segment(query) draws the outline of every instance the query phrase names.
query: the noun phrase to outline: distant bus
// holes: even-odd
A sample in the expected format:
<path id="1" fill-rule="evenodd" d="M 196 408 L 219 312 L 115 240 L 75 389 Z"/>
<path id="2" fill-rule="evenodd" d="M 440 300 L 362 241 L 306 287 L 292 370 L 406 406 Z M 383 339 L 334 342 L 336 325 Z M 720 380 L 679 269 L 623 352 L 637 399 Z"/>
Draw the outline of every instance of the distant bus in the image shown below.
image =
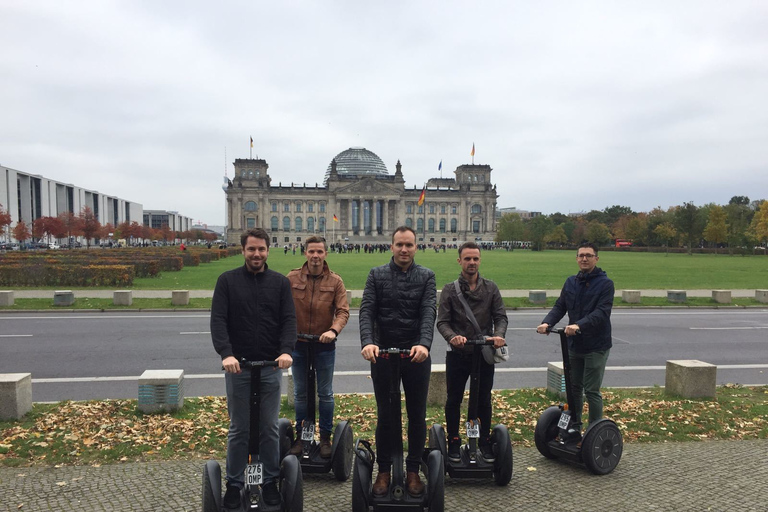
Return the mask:
<path id="1" fill-rule="evenodd" d="M 621 239 L 616 239 L 615 242 L 615 246 L 616 248 L 625 247 L 630 247 L 632 246 L 632 242 L 631 240 Z"/>

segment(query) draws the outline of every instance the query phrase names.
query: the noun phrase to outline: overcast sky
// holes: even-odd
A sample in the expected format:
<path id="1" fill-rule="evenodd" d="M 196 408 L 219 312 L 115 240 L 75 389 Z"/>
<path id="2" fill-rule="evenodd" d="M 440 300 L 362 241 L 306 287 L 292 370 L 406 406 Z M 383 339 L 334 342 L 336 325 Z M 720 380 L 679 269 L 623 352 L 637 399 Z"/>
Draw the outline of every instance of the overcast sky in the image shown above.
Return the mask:
<path id="1" fill-rule="evenodd" d="M 551 213 L 585 211 L 620 204 L 641 212 L 686 202 L 726 204 L 734 194 L 768 199 L 768 1 L 737 1 L 473 2 L 461 1 L 198 1 L 0 1 L 0 164 L 141 203 L 145 209 L 168 209 L 212 225 L 224 224 L 223 173 L 232 176 L 234 158 L 249 158 L 249 136 L 254 138 L 253 155 L 267 160 L 273 183 L 320 183 L 333 156 L 350 147 L 361 146 L 377 153 L 392 174 L 399 158 L 408 188 L 437 176 L 439 161 L 449 178 L 458 165 L 470 163 L 473 142 L 476 148 L 474 163 L 491 165 L 500 206 Z"/>

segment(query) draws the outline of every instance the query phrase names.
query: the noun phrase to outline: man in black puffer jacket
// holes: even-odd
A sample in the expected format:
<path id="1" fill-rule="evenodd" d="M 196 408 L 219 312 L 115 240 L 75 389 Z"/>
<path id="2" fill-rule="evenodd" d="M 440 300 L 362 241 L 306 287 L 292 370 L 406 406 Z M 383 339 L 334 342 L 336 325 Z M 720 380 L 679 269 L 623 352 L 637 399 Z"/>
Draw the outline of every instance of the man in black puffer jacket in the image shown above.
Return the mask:
<path id="1" fill-rule="evenodd" d="M 393 429 L 399 429 L 401 425 L 393 425 L 393 415 L 387 409 L 390 386 L 389 360 L 377 359 L 379 347 L 410 348 L 410 362 L 405 361 L 400 365 L 402 382 L 406 400 L 409 449 L 406 461 L 407 478 L 406 486 L 411 497 L 423 496 L 424 486 L 419 475 L 426 434 L 426 403 L 431 367 L 430 351 L 436 314 L 436 286 L 434 272 L 414 263 L 416 248 L 416 235 L 412 228 L 401 226 L 393 234 L 391 249 L 393 256 L 389 264 L 371 269 L 367 279 L 359 314 L 359 323 L 363 357 L 371 363 L 371 373 L 378 410 L 376 441 L 379 472 L 372 491 L 375 496 L 385 496 L 389 491 L 391 477 Z"/>
<path id="2" fill-rule="evenodd" d="M 589 243 L 580 245 L 577 252 L 577 260 L 580 270 L 578 274 L 567 279 L 553 308 L 537 328 L 537 333 L 546 334 L 567 312 L 569 319 L 564 331 L 568 337 L 568 342 L 572 387 L 576 400 L 575 423 L 580 423 L 583 404 L 583 397 L 586 393 L 589 410 L 589 423 L 593 422 L 603 417 L 603 404 L 600 390 L 607 360 L 612 344 L 610 316 L 614 297 L 614 284 L 603 270 L 596 266 L 598 259 L 598 249 L 594 244 Z"/>

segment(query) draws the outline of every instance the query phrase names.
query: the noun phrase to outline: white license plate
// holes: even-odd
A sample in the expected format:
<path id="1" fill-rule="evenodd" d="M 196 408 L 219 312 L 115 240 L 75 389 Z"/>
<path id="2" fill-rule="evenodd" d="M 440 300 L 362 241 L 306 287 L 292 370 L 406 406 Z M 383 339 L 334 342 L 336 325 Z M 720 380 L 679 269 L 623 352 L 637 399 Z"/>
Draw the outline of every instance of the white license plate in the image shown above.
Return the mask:
<path id="1" fill-rule="evenodd" d="M 251 486 L 260 485 L 263 483 L 263 464 L 259 462 L 255 464 L 251 464 L 246 467 L 245 482 L 247 486 Z"/>
<path id="2" fill-rule="evenodd" d="M 309 427 L 303 428 L 301 434 L 301 440 L 304 441 L 310 441 L 314 440 L 314 436 L 315 432 L 314 425 L 312 425 Z"/>
<path id="3" fill-rule="evenodd" d="M 467 437 L 472 438 L 479 439 L 480 435 L 479 427 L 479 423 L 469 422 L 466 423 Z"/>
<path id="4" fill-rule="evenodd" d="M 558 428 L 562 429 L 566 429 L 568 427 L 570 418 L 570 414 L 563 412 L 565 413 L 562 413 L 558 423 Z"/>

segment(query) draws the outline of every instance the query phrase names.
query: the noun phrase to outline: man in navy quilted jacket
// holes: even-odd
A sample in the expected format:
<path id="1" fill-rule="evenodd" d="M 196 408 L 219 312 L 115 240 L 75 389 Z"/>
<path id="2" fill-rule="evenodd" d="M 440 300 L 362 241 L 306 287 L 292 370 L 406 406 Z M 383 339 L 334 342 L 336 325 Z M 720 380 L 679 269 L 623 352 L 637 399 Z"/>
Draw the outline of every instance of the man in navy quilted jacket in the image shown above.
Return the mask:
<path id="1" fill-rule="evenodd" d="M 389 263 L 371 270 L 364 289 L 359 315 L 362 356 L 371 363 L 371 373 L 378 410 L 376 441 L 379 472 L 372 491 L 375 496 L 384 496 L 388 492 L 391 479 L 393 429 L 400 429 L 401 425 L 394 425 L 393 419 L 387 408 L 390 386 L 389 360 L 377 358 L 380 348 L 396 347 L 410 349 L 410 360 L 400 365 L 402 384 L 405 394 L 408 423 L 408 454 L 406 460 L 406 489 L 413 498 L 422 496 L 425 488 L 420 478 L 419 473 L 426 436 L 426 404 L 431 367 L 430 351 L 436 315 L 436 285 L 434 272 L 415 263 L 414 258 L 417 249 L 415 232 L 410 227 L 400 226 L 393 233 L 391 249 L 393 256 Z"/>
<path id="2" fill-rule="evenodd" d="M 614 297 L 614 283 L 603 270 L 596 266 L 599 259 L 597 247 L 590 243 L 580 245 L 577 252 L 577 261 L 580 270 L 578 274 L 567 279 L 553 308 L 537 328 L 537 332 L 545 334 L 568 312 L 568 324 L 565 328 L 565 333 L 568 337 L 568 345 L 573 392 L 576 400 L 575 423 L 580 424 L 583 405 L 583 396 L 586 395 L 589 411 L 589 422 L 591 423 L 603 417 L 603 404 L 600 390 L 607 360 L 612 344 L 610 316 Z"/>

